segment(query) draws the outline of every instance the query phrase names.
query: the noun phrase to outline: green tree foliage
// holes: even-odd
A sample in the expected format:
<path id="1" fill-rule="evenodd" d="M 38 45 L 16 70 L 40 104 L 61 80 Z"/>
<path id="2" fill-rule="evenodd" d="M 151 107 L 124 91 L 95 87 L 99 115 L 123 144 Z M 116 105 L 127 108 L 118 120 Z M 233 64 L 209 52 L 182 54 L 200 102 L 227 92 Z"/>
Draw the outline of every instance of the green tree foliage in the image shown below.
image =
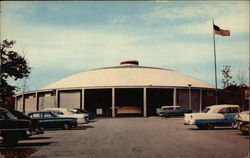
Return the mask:
<path id="1" fill-rule="evenodd" d="M 0 76 L 1 80 L 0 86 L 1 84 L 0 90 L 1 94 L 0 99 L 0 105 L 2 105 L 6 104 L 6 102 L 7 98 L 14 95 L 14 91 L 15 91 L 17 87 L 15 86 L 9 85 L 8 80 L 9 79 L 11 78 L 15 80 L 25 78 L 23 77 L 28 77 L 31 71 L 31 69 L 28 65 L 26 59 L 21 55 L 14 51 L 10 50 L 16 42 L 12 40 L 8 42 L 7 38 L 5 41 L 4 39 L 0 46 L 1 52 L 0 56 L 1 58 L 1 72 Z"/>

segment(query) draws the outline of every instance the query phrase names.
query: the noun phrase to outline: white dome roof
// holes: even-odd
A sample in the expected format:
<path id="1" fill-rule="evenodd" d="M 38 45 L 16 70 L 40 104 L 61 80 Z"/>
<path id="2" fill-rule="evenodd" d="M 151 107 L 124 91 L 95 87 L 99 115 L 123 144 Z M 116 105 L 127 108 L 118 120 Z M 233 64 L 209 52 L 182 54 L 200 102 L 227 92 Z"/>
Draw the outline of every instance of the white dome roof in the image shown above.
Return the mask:
<path id="1" fill-rule="evenodd" d="M 52 89 L 69 88 L 92 87 L 122 87 L 145 86 L 154 86 L 175 87 L 187 87 L 189 83 L 194 87 L 209 88 L 213 88 L 215 87 L 205 82 L 190 76 L 171 70 L 159 68 L 148 67 L 133 65 L 122 65 L 120 66 L 103 68 L 79 73 L 65 78 L 49 85 L 41 89 Z"/>

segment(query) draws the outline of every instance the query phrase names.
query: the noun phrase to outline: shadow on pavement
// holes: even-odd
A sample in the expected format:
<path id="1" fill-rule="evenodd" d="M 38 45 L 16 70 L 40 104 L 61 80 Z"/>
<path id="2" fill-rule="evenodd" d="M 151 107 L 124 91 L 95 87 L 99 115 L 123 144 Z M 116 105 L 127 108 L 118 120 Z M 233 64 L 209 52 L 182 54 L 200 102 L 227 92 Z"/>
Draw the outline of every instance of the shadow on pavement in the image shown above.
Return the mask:
<path id="1" fill-rule="evenodd" d="M 238 133 L 238 135 L 246 138 L 249 139 L 250 137 L 249 135 L 245 135 L 241 133 Z"/>
<path id="2" fill-rule="evenodd" d="M 90 123 L 98 122 L 98 120 L 89 120 L 89 124 Z"/>
<path id="3" fill-rule="evenodd" d="M 82 125 L 84 126 L 79 126 L 75 128 L 70 129 L 72 130 L 84 130 L 88 128 L 94 128 L 94 126 L 90 125 Z"/>
<path id="4" fill-rule="evenodd" d="M 54 142 L 39 142 L 25 143 L 27 142 L 23 143 L 21 142 L 17 144 L 16 147 L 36 147 L 49 145 Z"/>
<path id="5" fill-rule="evenodd" d="M 236 130 L 233 128 L 216 128 L 215 126 L 215 128 L 211 130 L 207 129 L 191 128 L 189 129 L 191 130 L 203 131 L 207 131 L 220 130 Z"/>
<path id="6" fill-rule="evenodd" d="M 53 137 L 30 137 L 26 140 L 30 140 L 41 139 L 49 139 Z"/>

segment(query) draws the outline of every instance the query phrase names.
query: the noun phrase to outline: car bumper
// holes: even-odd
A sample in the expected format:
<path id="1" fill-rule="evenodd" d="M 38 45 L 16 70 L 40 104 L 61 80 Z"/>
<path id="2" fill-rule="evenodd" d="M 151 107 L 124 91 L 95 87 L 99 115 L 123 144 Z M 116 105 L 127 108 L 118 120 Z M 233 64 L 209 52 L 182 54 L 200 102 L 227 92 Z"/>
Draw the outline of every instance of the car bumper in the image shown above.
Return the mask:
<path id="1" fill-rule="evenodd" d="M 87 117 L 83 117 L 85 118 L 78 118 L 77 121 L 78 124 L 87 124 L 89 122 L 89 118 Z"/>
<path id="2" fill-rule="evenodd" d="M 238 129 L 239 127 L 239 121 L 236 121 L 232 122 L 232 127 Z"/>

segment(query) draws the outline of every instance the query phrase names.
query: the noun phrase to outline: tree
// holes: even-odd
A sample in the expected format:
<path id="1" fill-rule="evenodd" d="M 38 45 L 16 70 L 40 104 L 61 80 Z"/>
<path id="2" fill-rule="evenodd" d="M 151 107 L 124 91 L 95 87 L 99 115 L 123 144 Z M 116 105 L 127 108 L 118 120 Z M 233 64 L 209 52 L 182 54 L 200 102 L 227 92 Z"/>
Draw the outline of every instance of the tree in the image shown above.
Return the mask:
<path id="1" fill-rule="evenodd" d="M 237 73 L 237 78 L 239 82 L 239 86 L 244 86 L 242 87 L 247 86 L 246 83 L 245 76 L 246 78 L 246 72 L 247 74 L 246 70 L 242 69 L 240 69 Z"/>
<path id="2" fill-rule="evenodd" d="M 15 91 L 17 87 L 9 84 L 8 81 L 8 79 L 12 79 L 16 80 L 21 79 L 28 76 L 29 75 L 31 71 L 31 67 L 29 67 L 25 58 L 21 55 L 14 51 L 8 49 L 11 49 L 15 43 L 13 40 L 9 41 L 6 39 L 5 41 L 4 39 L 0 46 L 1 54 L 0 53 L 1 65 L 1 70 L 0 68 L 1 73 L 0 75 L 1 81 L 0 86 L 1 84 L 0 90 L 1 94 L 0 99 L 0 105 L 3 106 L 6 104 L 7 99 L 15 94 L 14 91 Z"/>
<path id="3" fill-rule="evenodd" d="M 224 78 L 222 79 L 223 87 L 224 88 L 226 88 L 227 87 L 235 84 L 233 80 L 233 83 L 230 82 L 231 78 L 232 80 L 231 70 L 231 66 L 229 65 L 223 65 L 223 69 L 221 71 Z"/>

